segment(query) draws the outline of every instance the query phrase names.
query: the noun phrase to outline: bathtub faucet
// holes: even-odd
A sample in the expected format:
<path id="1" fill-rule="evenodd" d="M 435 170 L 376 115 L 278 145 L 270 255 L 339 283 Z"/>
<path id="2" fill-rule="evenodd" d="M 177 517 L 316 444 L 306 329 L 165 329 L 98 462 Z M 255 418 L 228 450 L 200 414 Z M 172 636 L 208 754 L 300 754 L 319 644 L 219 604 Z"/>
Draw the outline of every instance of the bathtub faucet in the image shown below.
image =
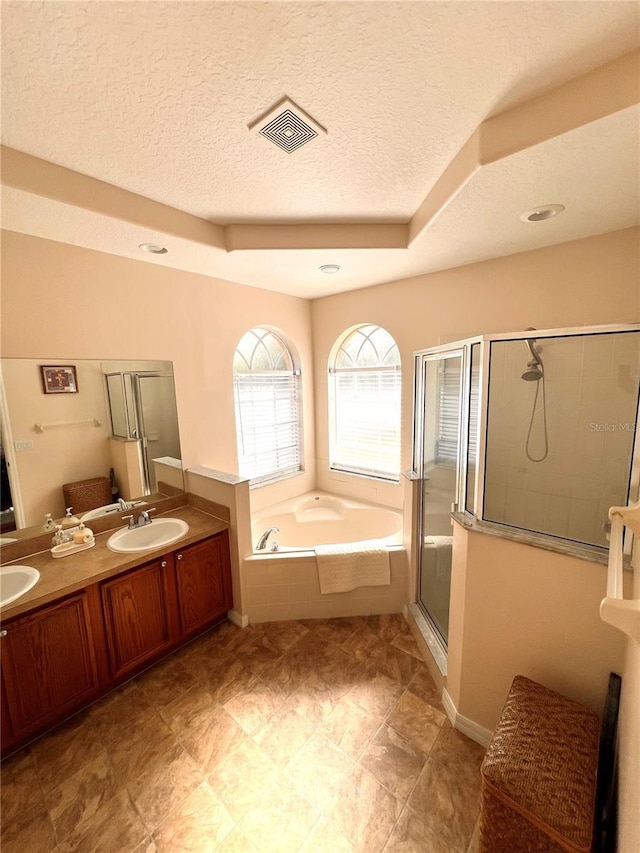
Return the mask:
<path id="1" fill-rule="evenodd" d="M 263 550 L 266 548 L 266 544 L 269 537 L 272 532 L 279 532 L 279 527 L 269 527 L 261 536 L 256 546 L 256 550 Z"/>

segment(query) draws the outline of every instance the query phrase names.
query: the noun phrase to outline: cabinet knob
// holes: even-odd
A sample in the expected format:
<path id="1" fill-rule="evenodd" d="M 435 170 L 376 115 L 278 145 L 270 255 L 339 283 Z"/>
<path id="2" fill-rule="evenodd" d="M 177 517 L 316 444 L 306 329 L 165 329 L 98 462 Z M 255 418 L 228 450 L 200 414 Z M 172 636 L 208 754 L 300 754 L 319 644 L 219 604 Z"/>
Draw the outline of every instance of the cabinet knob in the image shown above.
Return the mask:
<path id="1" fill-rule="evenodd" d="M 183 556 L 182 554 L 178 554 L 176 558 L 178 561 L 182 560 Z"/>
<path id="2" fill-rule="evenodd" d="M 163 567 L 163 568 L 167 566 L 167 562 L 168 561 L 164 560 L 161 563 L 161 567 Z"/>
<path id="3" fill-rule="evenodd" d="M 2 629 L 1 631 L 0 629 L 0 638 L 6 637 L 8 632 L 6 629 Z"/>

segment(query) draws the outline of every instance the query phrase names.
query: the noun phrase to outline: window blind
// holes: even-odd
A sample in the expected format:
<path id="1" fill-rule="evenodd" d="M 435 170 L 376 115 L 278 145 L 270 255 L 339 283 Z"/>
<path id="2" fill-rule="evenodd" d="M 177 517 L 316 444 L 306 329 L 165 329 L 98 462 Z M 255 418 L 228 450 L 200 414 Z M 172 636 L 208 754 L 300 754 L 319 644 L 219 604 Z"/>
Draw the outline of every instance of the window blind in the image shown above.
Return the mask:
<path id="1" fill-rule="evenodd" d="M 458 454 L 460 406 L 461 371 L 459 365 L 452 363 L 452 359 L 447 359 L 442 361 L 439 367 L 438 398 L 438 412 L 436 446 L 436 462 L 456 462 Z"/>
<path id="2" fill-rule="evenodd" d="M 333 410 L 333 432 L 331 446 L 331 468 L 394 480 L 399 478 L 400 464 L 400 428 L 401 372 L 399 367 L 370 368 L 337 370 L 332 372 L 334 405 Z"/>
<path id="3" fill-rule="evenodd" d="M 272 371 L 258 372 L 234 373 L 234 390 L 240 475 L 249 478 L 253 484 L 289 475 L 302 469 L 302 448 L 300 402 L 300 377 L 298 372 Z"/>

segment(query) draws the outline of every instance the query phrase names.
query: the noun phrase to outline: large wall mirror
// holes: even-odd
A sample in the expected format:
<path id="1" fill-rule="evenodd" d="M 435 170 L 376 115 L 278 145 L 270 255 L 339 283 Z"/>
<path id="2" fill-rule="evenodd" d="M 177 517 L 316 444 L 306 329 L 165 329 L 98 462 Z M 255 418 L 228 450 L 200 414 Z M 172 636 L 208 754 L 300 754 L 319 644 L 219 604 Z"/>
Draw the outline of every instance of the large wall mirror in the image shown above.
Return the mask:
<path id="1" fill-rule="evenodd" d="M 172 362 L 159 361 L 76 360 L 78 359 L 2 359 L 2 484 L 1 535 L 5 543 L 13 531 L 41 533 L 47 512 L 55 519 L 64 515 L 66 506 L 72 505 L 76 514 L 107 505 L 153 498 L 183 489 L 180 444 Z"/>

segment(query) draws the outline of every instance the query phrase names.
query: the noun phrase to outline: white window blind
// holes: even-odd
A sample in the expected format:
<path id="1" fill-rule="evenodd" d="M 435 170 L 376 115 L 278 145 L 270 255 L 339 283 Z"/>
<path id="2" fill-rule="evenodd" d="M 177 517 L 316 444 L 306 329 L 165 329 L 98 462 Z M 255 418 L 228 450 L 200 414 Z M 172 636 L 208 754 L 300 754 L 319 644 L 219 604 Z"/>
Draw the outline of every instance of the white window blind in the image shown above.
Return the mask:
<path id="1" fill-rule="evenodd" d="M 399 477 L 400 465 L 400 430 L 401 378 L 400 357 L 396 344 L 386 330 L 373 326 L 363 326 L 347 337 L 339 349 L 330 372 L 331 413 L 330 434 L 331 469 L 396 481 Z"/>
<path id="2" fill-rule="evenodd" d="M 239 475 L 248 477 L 253 485 L 294 474 L 302 469 L 302 448 L 300 374 L 293 366 L 291 356 L 283 341 L 269 330 L 255 329 L 247 333 L 239 344 L 234 361 L 234 390 L 239 468 Z M 265 339 L 265 335 L 270 335 L 274 340 Z M 290 369 L 275 369 L 286 366 Z"/>
<path id="3" fill-rule="evenodd" d="M 439 370 L 438 395 L 438 412 L 436 444 L 436 462 L 456 462 L 458 454 L 460 408 L 460 391 L 461 373 L 459 363 L 452 363 L 454 359 L 445 359 L 440 363 Z"/>

